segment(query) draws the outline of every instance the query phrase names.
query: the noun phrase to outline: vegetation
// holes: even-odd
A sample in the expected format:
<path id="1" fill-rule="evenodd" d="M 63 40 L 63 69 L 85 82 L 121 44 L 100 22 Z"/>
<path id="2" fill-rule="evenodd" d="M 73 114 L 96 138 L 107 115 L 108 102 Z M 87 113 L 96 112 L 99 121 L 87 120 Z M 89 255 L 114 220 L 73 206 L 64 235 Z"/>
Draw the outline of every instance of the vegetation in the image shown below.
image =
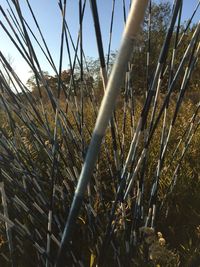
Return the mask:
<path id="1" fill-rule="evenodd" d="M 133 53 L 133 59 L 129 62 L 128 70 L 113 117 L 115 137 L 113 137 L 112 124 L 108 127 L 95 170 L 85 195 L 83 206 L 79 215 L 63 262 L 64 266 L 143 266 L 148 267 L 169 266 L 199 266 L 200 262 L 200 193 L 200 161 L 199 102 L 199 64 L 195 61 L 193 73 L 187 86 L 187 91 L 183 91 L 184 75 L 187 68 L 192 69 L 191 62 L 195 55 L 191 52 L 185 61 L 184 67 L 180 73 L 160 120 L 153 134 L 152 129 L 168 93 L 171 81 L 179 67 L 185 51 L 192 40 L 197 25 L 189 26 L 186 32 L 183 25 L 174 29 L 167 57 L 164 66 L 166 71 L 162 75 L 162 83 L 158 95 L 154 94 L 145 125 L 137 145 L 134 159 L 128 167 L 128 174 L 133 174 L 143 150 L 147 143 L 147 137 L 152 135 L 147 150 L 147 154 L 136 175 L 126 200 L 121 197 L 117 204 L 108 239 L 105 239 L 111 211 L 130 146 L 147 97 L 147 92 L 151 85 L 171 14 L 171 6 L 167 1 L 160 4 L 152 4 L 151 11 L 152 20 L 151 29 L 151 38 L 149 40 L 148 13 Z M 15 95 L 11 89 L 12 80 L 15 77 L 7 60 L 1 55 L 2 66 L 8 71 L 9 83 L 1 74 L 1 83 L 2 87 L 0 97 L 1 108 L 0 115 L 0 152 L 1 209 L 0 214 L 0 249 L 2 266 L 9 266 L 14 262 L 19 266 L 37 266 L 52 265 L 56 258 L 65 224 L 81 170 L 87 151 L 103 94 L 103 83 L 99 74 L 99 60 L 89 59 L 84 66 L 77 63 L 76 67 L 53 75 L 38 70 L 33 66 L 33 74 L 28 81 L 26 87 L 19 83 L 21 92 Z M 177 32 L 183 38 L 177 50 L 173 66 L 171 64 Z M 153 190 L 158 171 L 158 164 L 162 160 L 156 196 Z M 147 220 L 149 214 L 156 205 L 155 217 Z M 150 65 L 146 66 L 146 56 L 148 48 L 150 52 Z M 111 69 L 117 53 L 113 52 L 110 62 Z M 166 143 L 167 147 L 163 162 L 161 153 Z M 179 102 L 179 94 L 184 97 Z"/>

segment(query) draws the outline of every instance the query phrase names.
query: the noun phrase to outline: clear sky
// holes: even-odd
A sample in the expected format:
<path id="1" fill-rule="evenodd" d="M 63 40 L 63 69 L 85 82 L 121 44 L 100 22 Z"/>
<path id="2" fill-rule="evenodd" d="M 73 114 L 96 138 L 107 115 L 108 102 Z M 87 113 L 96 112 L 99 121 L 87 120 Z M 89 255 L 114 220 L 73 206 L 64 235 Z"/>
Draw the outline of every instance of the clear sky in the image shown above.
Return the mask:
<path id="1" fill-rule="evenodd" d="M 60 40 L 62 20 L 58 6 L 58 0 L 29 0 L 43 33 L 56 65 L 58 66 L 60 44 Z M 14 60 L 13 65 L 16 72 L 24 83 L 30 75 L 29 70 L 26 64 L 1 28 L 0 29 L 0 48 L 5 56 L 11 55 Z M 94 30 L 90 8 L 89 0 L 87 0 L 86 8 L 84 17 L 83 28 L 83 46 L 86 56 L 97 57 L 97 51 L 95 39 Z M 112 6 L 112 0 L 97 0 L 103 39 L 104 43 L 105 54 L 108 49 L 109 31 Z M 120 40 L 124 25 L 123 12 L 123 0 L 116 0 L 116 2 L 113 31 L 112 50 L 119 48 Z M 78 6 L 78 0 L 67 0 L 66 19 L 75 43 L 76 41 L 79 27 Z M 188 19 L 191 15 L 198 1 L 199 0 L 183 0 L 184 3 L 182 20 Z M 25 0 L 20 0 L 21 8 L 24 16 L 34 32 L 37 33 L 37 30 L 35 26 L 28 10 L 27 5 Z M 35 49 L 41 64 L 42 69 L 52 73 L 48 64 L 36 44 L 34 45 Z M 63 63 L 63 69 L 68 69 L 68 57 L 65 50 L 65 59 Z M 1 5 L 6 11 L 7 5 L 6 0 L 0 0 Z M 199 20 L 200 16 L 200 12 L 199 10 L 194 19 L 195 22 Z M 130 0 L 125 0 L 127 12 L 128 12 L 128 7 Z"/>

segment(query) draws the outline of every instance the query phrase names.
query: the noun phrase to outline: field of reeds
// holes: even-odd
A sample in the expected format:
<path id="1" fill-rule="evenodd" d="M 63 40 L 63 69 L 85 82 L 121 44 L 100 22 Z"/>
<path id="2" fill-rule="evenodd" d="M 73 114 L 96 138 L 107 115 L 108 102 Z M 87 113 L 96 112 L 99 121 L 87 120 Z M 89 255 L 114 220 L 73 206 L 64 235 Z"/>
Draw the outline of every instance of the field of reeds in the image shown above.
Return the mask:
<path id="1" fill-rule="evenodd" d="M 40 43 L 28 24 L 18 1 L 8 1 L 9 12 L 0 7 L 4 20 L 0 23 L 3 29 L 33 71 L 27 84 L 22 83 L 7 57 L 0 52 L 0 221 L 0 266 L 65 266 L 108 267 L 113 266 L 126 267 L 139 266 L 172 267 L 181 266 L 200 267 L 200 149 L 199 112 L 200 108 L 199 73 L 199 44 L 200 24 L 192 23 L 192 19 L 198 9 L 200 2 L 185 25 L 181 25 L 181 18 L 183 1 L 175 0 L 173 9 L 168 2 L 158 4 L 149 2 L 143 27 L 130 50 L 121 75 L 115 71 L 125 58 L 120 54 L 124 47 L 113 53 L 109 48 L 107 57 L 104 56 L 97 2 L 90 0 L 90 6 L 93 18 L 99 56 L 97 60 L 86 58 L 83 51 L 82 36 L 83 19 L 86 1 L 79 1 L 80 28 L 77 43 L 73 39 L 65 17 L 66 1 L 59 1 L 62 25 L 59 68 L 56 67 L 28 0 L 27 4 L 41 38 Z M 35 38 L 53 70 L 54 74 L 42 71 L 34 46 L 33 38 Z M 65 69 L 62 64 L 64 45 L 68 51 L 69 68 Z M 116 99 L 103 105 L 113 90 L 117 90 Z M 113 20 L 111 19 L 111 34 Z"/>

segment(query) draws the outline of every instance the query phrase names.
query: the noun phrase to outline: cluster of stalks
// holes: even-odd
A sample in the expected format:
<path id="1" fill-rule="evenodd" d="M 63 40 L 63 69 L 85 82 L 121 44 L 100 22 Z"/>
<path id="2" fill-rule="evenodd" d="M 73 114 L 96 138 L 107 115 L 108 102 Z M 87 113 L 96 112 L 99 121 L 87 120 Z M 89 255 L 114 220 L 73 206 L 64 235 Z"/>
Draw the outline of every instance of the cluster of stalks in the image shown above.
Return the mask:
<path id="1" fill-rule="evenodd" d="M 106 60 L 96 0 L 89 0 L 94 22 L 94 29 L 100 62 L 100 72 L 105 93 L 101 106 L 93 84 L 88 85 L 87 78 L 90 74 L 83 48 L 84 37 L 83 32 L 83 21 L 87 0 L 79 0 L 79 30 L 77 40 L 73 40 L 68 23 L 70 19 L 66 15 L 67 0 L 58 1 L 62 23 L 59 67 L 56 66 L 30 3 L 26 0 L 27 6 L 37 29 L 34 34 L 23 14 L 19 1 L 7 0 L 8 9 L 0 6 L 1 18 L 1 27 L 34 74 L 37 93 L 37 98 L 20 79 L 4 55 L 0 51 L 0 106 L 1 110 L 0 137 L 0 191 L 1 195 L 0 226 L 0 255 L 5 265 L 16 266 L 35 266 L 128 266 L 137 260 L 139 247 L 146 242 L 146 237 L 140 233 L 149 229 L 155 233 L 156 220 L 177 183 L 182 162 L 192 139 L 199 127 L 199 112 L 200 104 L 197 105 L 181 136 L 177 138 L 177 142 L 169 154 L 168 149 L 177 118 L 193 71 L 198 60 L 200 44 L 199 40 L 200 24 L 197 24 L 193 34 L 178 64 L 174 63 L 199 4 L 189 18 L 184 30 L 180 35 L 180 27 L 183 1 L 179 0 L 174 1 L 170 22 L 154 73 L 148 72 L 151 61 L 151 1 L 134 0 L 127 19 L 125 3 L 123 0 L 125 29 L 119 53 L 110 75 L 109 66 L 115 10 L 115 0 L 112 6 L 108 55 Z M 144 83 L 146 88 L 140 110 L 136 117 L 137 103 L 133 88 L 134 84 L 132 59 L 137 32 L 143 18 L 146 6 L 148 6 L 148 37 Z M 35 49 L 34 44 L 40 48 L 57 79 L 56 88 L 52 88 L 45 76 Z M 154 138 L 160 139 L 157 157 L 154 162 L 154 171 L 150 180 L 146 179 L 148 164 Z M 163 169 L 174 169 L 161 200 L 159 197 L 159 187 Z M 67 51 L 70 69 L 69 83 L 65 85 L 62 79 L 64 50 Z M 178 80 L 180 84 L 174 109 L 170 110 L 174 91 Z M 165 239 L 161 236 L 153 243 L 164 251 Z M 147 263 L 153 259 L 153 244 L 144 259 Z M 114 105 L 120 92 L 124 90 L 120 97 L 123 109 Z M 167 85 L 165 93 L 160 99 L 160 91 L 164 80 Z M 77 72 L 77 65 L 80 79 L 77 87 L 75 79 Z M 150 184 L 151 191 L 146 192 L 146 183 Z M 88 118 L 96 120 L 95 127 Z M 170 160 L 166 166 L 165 160 L 166 155 Z M 154 135 L 160 126 L 159 134 Z M 174 53 L 168 53 L 172 47 Z"/>

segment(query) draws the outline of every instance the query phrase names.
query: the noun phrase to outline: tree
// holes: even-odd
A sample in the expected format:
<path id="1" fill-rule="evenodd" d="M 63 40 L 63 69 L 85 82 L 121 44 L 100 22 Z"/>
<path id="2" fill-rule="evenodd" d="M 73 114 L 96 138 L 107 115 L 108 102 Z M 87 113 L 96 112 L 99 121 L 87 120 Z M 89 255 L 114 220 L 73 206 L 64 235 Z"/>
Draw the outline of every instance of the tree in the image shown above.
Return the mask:
<path id="1" fill-rule="evenodd" d="M 169 24 L 171 9 L 171 5 L 169 1 L 159 2 L 161 3 L 152 2 L 151 7 L 151 11 L 150 30 L 148 26 L 149 20 L 149 10 L 147 10 L 143 24 L 143 28 L 140 32 L 135 43 L 134 48 L 134 52 L 132 62 L 133 71 L 132 72 L 133 87 L 135 94 L 143 94 L 147 88 L 147 82 L 145 78 L 147 74 L 147 68 L 146 70 L 147 60 L 147 52 L 149 48 L 149 67 L 148 74 L 149 78 L 154 71 L 156 66 L 157 62 L 162 46 L 167 30 Z M 150 41 L 148 37 L 150 33 Z"/>
<path id="2" fill-rule="evenodd" d="M 79 95 L 80 93 L 80 88 L 82 87 L 84 90 L 84 96 L 88 95 L 87 94 L 87 92 L 93 85 L 93 78 L 89 73 L 85 73 L 83 79 L 84 77 L 83 85 L 81 86 L 81 82 L 80 75 L 76 70 L 72 75 L 72 71 L 70 69 L 66 70 L 63 70 L 61 74 L 61 78 L 60 97 L 65 99 L 65 96 L 68 94 L 72 95 L 75 94 Z M 27 84 L 28 88 L 31 90 L 33 95 L 37 98 L 39 98 L 39 89 L 41 93 L 43 98 L 48 99 L 47 96 L 47 90 L 45 89 L 46 85 L 51 91 L 55 97 L 58 97 L 59 75 L 49 75 L 48 72 L 43 71 L 43 77 L 45 80 L 45 82 L 41 79 L 36 80 L 36 76 L 34 74 L 28 79 Z"/>

